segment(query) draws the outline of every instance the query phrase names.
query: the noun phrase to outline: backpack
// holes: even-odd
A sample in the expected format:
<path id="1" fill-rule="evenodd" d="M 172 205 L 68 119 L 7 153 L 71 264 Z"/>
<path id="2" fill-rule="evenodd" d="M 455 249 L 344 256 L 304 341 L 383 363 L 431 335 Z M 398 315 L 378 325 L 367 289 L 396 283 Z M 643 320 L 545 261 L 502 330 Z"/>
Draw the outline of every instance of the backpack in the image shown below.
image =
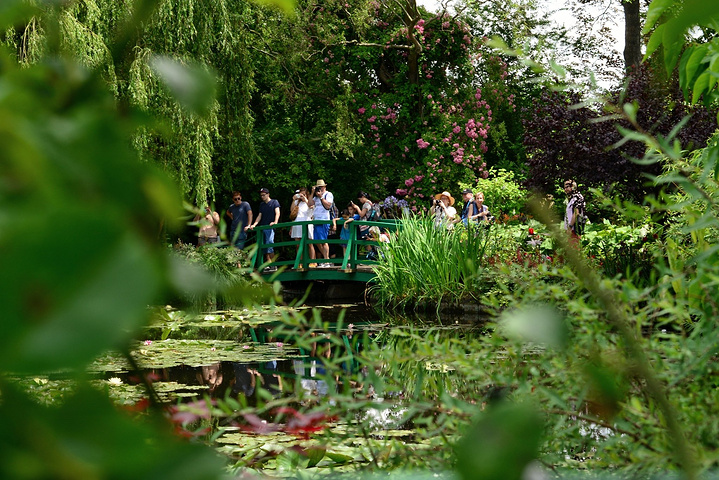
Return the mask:
<path id="1" fill-rule="evenodd" d="M 368 212 L 366 218 L 367 221 L 379 221 L 381 218 L 381 214 L 380 207 L 378 203 L 372 203 L 372 207 L 371 208 Z"/>
<path id="2" fill-rule="evenodd" d="M 336 219 L 341 217 L 340 216 L 339 211 L 334 202 L 333 202 L 330 208 L 329 209 L 330 216 L 330 220 Z"/>

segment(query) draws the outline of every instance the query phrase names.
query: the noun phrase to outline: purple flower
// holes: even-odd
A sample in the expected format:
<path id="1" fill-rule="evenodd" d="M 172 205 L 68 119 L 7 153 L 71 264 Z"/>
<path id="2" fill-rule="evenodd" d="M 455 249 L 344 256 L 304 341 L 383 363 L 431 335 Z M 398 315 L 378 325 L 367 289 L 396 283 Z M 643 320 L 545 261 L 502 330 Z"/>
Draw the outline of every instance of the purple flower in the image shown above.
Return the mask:
<path id="1" fill-rule="evenodd" d="M 416 140 L 418 148 L 423 149 L 424 149 L 430 146 L 430 143 L 429 143 L 425 141 L 421 138 L 420 138 Z"/>

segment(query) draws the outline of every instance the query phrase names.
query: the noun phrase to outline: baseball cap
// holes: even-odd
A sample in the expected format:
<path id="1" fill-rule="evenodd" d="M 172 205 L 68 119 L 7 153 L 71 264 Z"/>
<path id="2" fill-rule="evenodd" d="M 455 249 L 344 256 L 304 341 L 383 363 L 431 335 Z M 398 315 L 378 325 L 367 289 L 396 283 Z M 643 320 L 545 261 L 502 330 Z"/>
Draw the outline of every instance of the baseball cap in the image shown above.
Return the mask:
<path id="1" fill-rule="evenodd" d="M 473 193 L 472 189 L 466 188 L 461 192 L 462 194 Z"/>
<path id="2" fill-rule="evenodd" d="M 268 193 L 269 195 L 269 191 L 268 189 L 263 187 L 263 188 L 260 189 L 260 193 Z"/>

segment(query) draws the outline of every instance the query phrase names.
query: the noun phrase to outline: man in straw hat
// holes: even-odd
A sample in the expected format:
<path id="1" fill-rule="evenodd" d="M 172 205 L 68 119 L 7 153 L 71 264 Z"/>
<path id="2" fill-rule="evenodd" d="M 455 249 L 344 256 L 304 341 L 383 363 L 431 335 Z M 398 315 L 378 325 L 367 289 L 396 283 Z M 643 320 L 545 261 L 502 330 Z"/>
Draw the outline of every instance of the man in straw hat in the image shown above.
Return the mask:
<path id="1" fill-rule="evenodd" d="M 431 210 L 434 217 L 434 223 L 436 227 L 444 226 L 448 229 L 452 229 L 454 225 L 458 220 L 457 212 L 453 205 L 455 204 L 455 200 L 449 192 L 445 191 L 434 196 L 433 204 Z"/>
<path id="2" fill-rule="evenodd" d="M 331 220 L 330 215 L 330 210 L 334 201 L 332 193 L 327 190 L 327 185 L 323 179 L 319 179 L 313 188 L 312 193 L 315 205 L 314 216 L 314 220 Z M 314 240 L 327 240 L 330 229 L 330 224 L 314 225 Z M 316 244 L 319 254 L 318 258 L 329 259 L 329 243 Z M 330 267 L 331 263 L 321 263 L 317 266 L 324 268 Z"/>

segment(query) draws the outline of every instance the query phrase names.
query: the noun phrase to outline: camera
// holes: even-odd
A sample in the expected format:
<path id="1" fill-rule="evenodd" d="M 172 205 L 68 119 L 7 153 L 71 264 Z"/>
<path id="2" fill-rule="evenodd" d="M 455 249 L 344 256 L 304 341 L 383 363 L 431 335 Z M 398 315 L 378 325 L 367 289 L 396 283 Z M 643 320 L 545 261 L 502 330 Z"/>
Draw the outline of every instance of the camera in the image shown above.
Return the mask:
<path id="1" fill-rule="evenodd" d="M 437 199 L 434 200 L 434 205 L 437 206 L 439 206 L 441 202 L 441 200 Z"/>

